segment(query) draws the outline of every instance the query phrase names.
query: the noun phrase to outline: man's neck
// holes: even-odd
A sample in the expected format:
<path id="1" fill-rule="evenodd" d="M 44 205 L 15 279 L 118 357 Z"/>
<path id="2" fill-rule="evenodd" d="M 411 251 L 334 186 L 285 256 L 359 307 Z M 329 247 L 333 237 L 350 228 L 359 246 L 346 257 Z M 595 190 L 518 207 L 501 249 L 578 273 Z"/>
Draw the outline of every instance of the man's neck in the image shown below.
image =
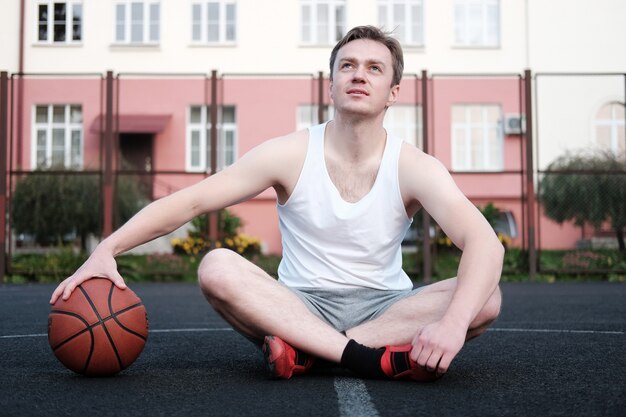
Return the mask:
<path id="1" fill-rule="evenodd" d="M 347 163 L 353 163 L 357 164 L 374 157 L 381 155 L 384 148 L 386 136 L 386 132 L 382 125 L 382 121 L 384 117 L 384 112 L 380 118 L 355 119 L 337 114 L 333 122 L 328 125 L 326 135 L 328 141 L 326 147 Z"/>

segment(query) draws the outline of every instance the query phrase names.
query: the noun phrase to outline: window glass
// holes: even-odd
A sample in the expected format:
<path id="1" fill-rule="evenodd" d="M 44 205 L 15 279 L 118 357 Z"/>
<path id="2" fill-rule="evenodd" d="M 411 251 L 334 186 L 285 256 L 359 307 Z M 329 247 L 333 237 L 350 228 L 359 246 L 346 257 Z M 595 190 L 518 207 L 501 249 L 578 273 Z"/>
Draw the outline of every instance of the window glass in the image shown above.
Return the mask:
<path id="1" fill-rule="evenodd" d="M 82 4 L 74 4 L 72 8 L 72 40 L 76 41 L 80 41 L 82 38 Z"/>
<path id="2" fill-rule="evenodd" d="M 46 41 L 48 38 L 48 6 L 43 4 L 39 5 L 39 9 L 38 40 L 41 41 Z"/>
<path id="3" fill-rule="evenodd" d="M 380 26 L 389 31 L 392 31 L 393 35 L 404 45 L 423 45 L 423 27 L 422 14 L 423 0 L 378 0 L 378 19 Z"/>
<path id="4" fill-rule="evenodd" d="M 64 123 L 65 121 L 65 106 L 53 106 L 53 122 L 56 123 Z"/>
<path id="5" fill-rule="evenodd" d="M 209 43 L 232 42 L 236 40 L 236 22 L 237 16 L 235 0 L 227 0 L 215 1 L 196 2 L 192 3 L 192 14 L 193 18 L 192 27 L 193 41 Z"/>
<path id="6" fill-rule="evenodd" d="M 55 1 L 49 0 L 33 0 L 36 6 L 37 16 L 37 41 L 45 43 L 79 43 L 82 39 L 82 21 L 83 17 L 82 0 Z"/>
<path id="7" fill-rule="evenodd" d="M 149 8 L 150 12 L 150 24 L 149 28 L 150 28 L 149 38 L 151 42 L 159 42 L 159 30 L 160 12 L 160 8 L 159 4 L 150 4 Z"/>
<path id="8" fill-rule="evenodd" d="M 144 13 L 143 3 L 133 2 L 135 3 L 131 3 L 131 42 L 139 43 L 143 42 L 143 11 Z"/>
<path id="9" fill-rule="evenodd" d="M 345 0 L 300 0 L 301 6 L 301 41 L 306 44 L 323 45 L 330 45 L 340 39 L 344 35 L 346 15 Z"/>
<path id="10" fill-rule="evenodd" d="M 192 39 L 195 41 L 200 41 L 201 39 L 201 4 L 192 4 Z"/>
<path id="11" fill-rule="evenodd" d="M 595 125 L 595 135 L 596 143 L 600 149 L 612 152 L 616 155 L 623 155 L 625 152 L 625 128 L 626 124 L 625 117 L 626 113 L 625 106 L 618 102 L 612 102 L 601 107 L 596 114 Z"/>
<path id="12" fill-rule="evenodd" d="M 500 34 L 500 5 L 499 0 L 455 0 L 454 14 L 455 24 L 455 37 L 457 45 L 470 46 L 498 46 Z"/>
<path id="13" fill-rule="evenodd" d="M 48 167 L 52 166 L 61 168 L 82 167 L 82 156 L 83 126 L 82 107 L 78 105 L 37 105 L 34 110 L 35 114 L 35 125 L 32 129 L 35 133 L 35 145 L 32 156 L 33 167 Z"/>
<path id="14" fill-rule="evenodd" d="M 47 123 L 48 121 L 48 107 L 46 106 L 36 106 L 36 122 L 39 123 Z"/>
<path id="15" fill-rule="evenodd" d="M 231 41 L 235 40 L 236 16 L 236 9 L 234 4 L 226 4 L 226 40 Z"/>
<path id="16" fill-rule="evenodd" d="M 54 42 L 65 42 L 66 36 L 66 3 L 54 3 Z"/>
<path id="17" fill-rule="evenodd" d="M 125 40 L 125 32 L 126 10 L 126 6 L 123 4 L 116 4 L 116 41 L 120 42 Z"/>
<path id="18" fill-rule="evenodd" d="M 503 134 L 501 124 L 502 115 L 500 105 L 455 105 L 452 109 L 452 166 L 454 170 L 463 171 L 495 171 L 502 170 L 504 165 L 503 144 Z"/>
<path id="19" fill-rule="evenodd" d="M 211 171 L 211 126 L 210 117 L 211 111 L 209 106 L 190 106 L 190 115 L 188 129 L 188 154 L 187 158 L 188 164 L 187 169 L 193 171 Z M 236 161 L 236 140 L 237 136 L 236 113 L 234 106 L 225 106 L 219 109 L 218 118 L 222 121 L 217 126 L 218 140 L 217 169 L 220 170 Z"/>

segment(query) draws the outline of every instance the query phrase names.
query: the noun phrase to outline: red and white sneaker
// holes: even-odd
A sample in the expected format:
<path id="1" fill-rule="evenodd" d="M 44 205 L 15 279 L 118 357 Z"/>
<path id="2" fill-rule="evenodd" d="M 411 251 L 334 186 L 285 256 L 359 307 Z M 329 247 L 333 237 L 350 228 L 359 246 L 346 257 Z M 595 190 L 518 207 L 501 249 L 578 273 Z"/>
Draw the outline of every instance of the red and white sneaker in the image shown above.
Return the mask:
<path id="1" fill-rule="evenodd" d="M 292 376 L 302 374 L 308 371 L 314 363 L 314 357 L 307 354 L 294 348 L 285 342 L 280 338 L 276 336 L 266 336 L 262 347 L 264 355 L 266 367 L 270 378 L 277 379 L 290 379 Z"/>
<path id="2" fill-rule="evenodd" d="M 386 346 L 381 361 L 381 367 L 384 373 L 389 377 L 393 379 L 404 380 L 411 380 L 425 382 L 434 381 L 442 377 L 435 372 L 429 372 L 414 361 L 410 359 L 409 354 L 412 349 L 412 344 L 398 346 Z"/>

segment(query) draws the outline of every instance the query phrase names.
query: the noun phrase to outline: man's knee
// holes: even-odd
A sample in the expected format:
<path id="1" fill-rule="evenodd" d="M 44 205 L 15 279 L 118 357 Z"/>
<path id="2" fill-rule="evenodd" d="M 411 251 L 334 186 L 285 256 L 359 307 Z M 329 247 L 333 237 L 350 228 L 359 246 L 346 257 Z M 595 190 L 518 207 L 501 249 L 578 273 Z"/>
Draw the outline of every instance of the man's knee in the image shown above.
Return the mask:
<path id="1" fill-rule="evenodd" d="M 227 299 L 233 290 L 233 286 L 237 284 L 236 273 L 238 262 L 238 255 L 231 251 L 226 249 L 215 249 L 206 254 L 202 260 L 198 268 L 198 279 L 200 287 L 206 297 L 210 300 L 223 300 Z"/>
<path id="2" fill-rule="evenodd" d="M 485 331 L 489 325 L 490 325 L 499 317 L 501 309 L 502 299 L 502 294 L 499 286 L 498 285 L 492 294 L 487 301 L 485 305 L 479 314 L 476 321 L 475 326 L 471 326 L 478 330 L 482 330 L 481 333 Z"/>
<path id="3" fill-rule="evenodd" d="M 488 300 L 485 307 L 487 318 L 490 323 L 496 320 L 500 314 L 502 301 L 502 294 L 499 284 L 494 291 L 492 295 Z"/>

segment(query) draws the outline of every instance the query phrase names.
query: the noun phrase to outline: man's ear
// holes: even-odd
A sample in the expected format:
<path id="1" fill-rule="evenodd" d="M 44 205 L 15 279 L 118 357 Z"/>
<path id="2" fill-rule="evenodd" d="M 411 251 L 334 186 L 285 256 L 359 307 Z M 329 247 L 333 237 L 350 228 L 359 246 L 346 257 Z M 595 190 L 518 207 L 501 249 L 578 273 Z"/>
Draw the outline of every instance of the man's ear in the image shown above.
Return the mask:
<path id="1" fill-rule="evenodd" d="M 388 98 L 387 102 L 386 107 L 389 107 L 393 105 L 397 100 L 400 88 L 399 84 L 396 85 L 392 87 L 391 87 Z"/>

